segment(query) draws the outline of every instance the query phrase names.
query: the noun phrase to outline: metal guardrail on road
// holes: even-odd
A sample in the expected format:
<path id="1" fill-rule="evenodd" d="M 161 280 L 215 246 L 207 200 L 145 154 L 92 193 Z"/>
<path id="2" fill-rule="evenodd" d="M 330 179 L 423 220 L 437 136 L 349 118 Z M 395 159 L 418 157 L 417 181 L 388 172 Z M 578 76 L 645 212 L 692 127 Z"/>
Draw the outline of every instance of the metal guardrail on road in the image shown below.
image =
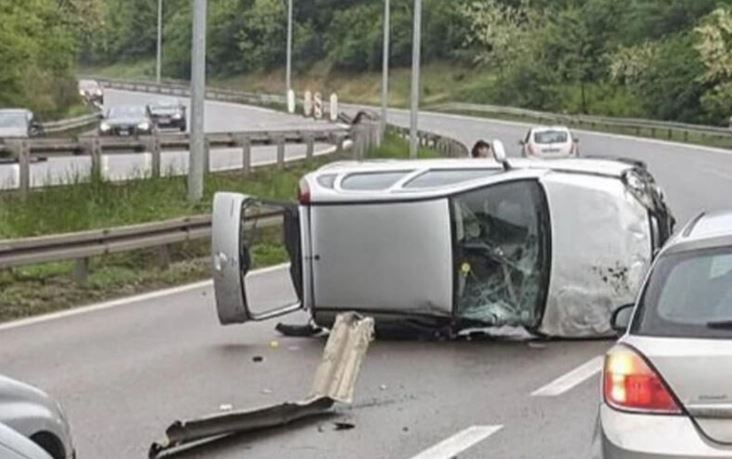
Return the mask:
<path id="1" fill-rule="evenodd" d="M 54 121 L 42 123 L 43 131 L 46 134 L 55 134 L 85 128 L 89 128 L 95 126 L 99 121 L 101 117 L 101 113 L 93 113 L 85 115 Z"/>
<path id="2" fill-rule="evenodd" d="M 579 126 L 587 126 L 593 129 L 599 127 L 620 128 L 635 132 L 636 136 L 641 134 L 643 130 L 649 131 L 652 137 L 662 137 L 673 138 L 674 133 L 682 134 L 684 140 L 688 140 L 690 133 L 711 137 L 732 139 L 732 129 L 721 127 L 633 118 L 623 118 L 589 115 L 555 113 L 511 107 L 483 104 L 477 104 L 457 102 L 450 102 L 432 106 L 428 108 L 437 111 L 478 113 L 518 117 L 534 119 L 544 123 L 553 124 L 563 124 Z"/>
<path id="3" fill-rule="evenodd" d="M 30 164 L 39 157 L 63 157 L 85 155 L 91 157 L 92 173 L 98 173 L 101 169 L 101 159 L 103 155 L 140 153 L 145 152 L 152 154 L 152 177 L 160 176 L 161 160 L 163 151 L 175 151 L 188 150 L 190 142 L 190 135 L 182 133 L 168 133 L 155 135 L 128 138 L 96 136 L 82 137 L 78 139 L 62 138 L 10 139 L 0 146 L 0 152 L 10 153 L 19 163 L 19 189 L 23 192 L 30 190 Z M 336 144 L 336 152 L 342 152 L 349 130 L 335 126 L 330 126 L 312 130 L 289 130 L 249 131 L 206 134 L 206 145 L 207 151 L 223 148 L 242 148 L 242 171 L 249 172 L 252 166 L 251 147 L 261 145 L 277 145 L 277 165 L 283 168 L 285 161 L 285 143 L 300 143 L 306 145 L 306 159 L 313 157 L 315 142 L 322 142 Z"/>

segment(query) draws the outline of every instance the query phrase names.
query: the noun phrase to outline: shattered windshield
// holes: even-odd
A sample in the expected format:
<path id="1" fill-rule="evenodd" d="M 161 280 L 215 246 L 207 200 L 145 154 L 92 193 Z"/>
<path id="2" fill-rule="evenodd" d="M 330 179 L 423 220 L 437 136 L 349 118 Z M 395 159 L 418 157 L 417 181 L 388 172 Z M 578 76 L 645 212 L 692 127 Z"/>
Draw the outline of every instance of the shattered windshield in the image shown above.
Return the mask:
<path id="1" fill-rule="evenodd" d="M 456 312 L 460 318 L 484 323 L 488 325 L 509 325 L 534 326 L 539 322 L 542 304 L 547 286 L 549 259 L 547 251 L 549 238 L 548 212 L 542 190 L 536 181 L 525 180 L 496 185 L 458 195 L 451 199 L 453 228 L 455 245 L 456 293 Z"/>

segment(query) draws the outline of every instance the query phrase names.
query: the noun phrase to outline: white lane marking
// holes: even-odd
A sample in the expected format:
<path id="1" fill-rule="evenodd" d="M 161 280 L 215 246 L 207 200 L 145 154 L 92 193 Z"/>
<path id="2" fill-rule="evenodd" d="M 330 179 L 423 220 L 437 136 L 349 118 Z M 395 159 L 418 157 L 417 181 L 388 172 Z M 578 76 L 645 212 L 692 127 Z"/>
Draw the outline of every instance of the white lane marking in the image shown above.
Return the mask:
<path id="1" fill-rule="evenodd" d="M 530 396 L 551 397 L 558 396 L 570 390 L 601 371 L 602 369 L 604 356 L 598 356 L 583 364 L 533 392 Z"/>
<path id="2" fill-rule="evenodd" d="M 79 315 L 113 308 L 117 307 L 151 300 L 163 297 L 191 291 L 212 286 L 214 282 L 210 279 L 185 285 L 114 300 L 47 314 L 9 322 L 0 324 L 0 331 L 13 329 Z M 251 272 L 250 275 L 257 276 L 277 271 L 289 267 L 289 263 L 285 263 L 257 270 Z"/>
<path id="3" fill-rule="evenodd" d="M 502 429 L 502 425 L 494 426 L 473 426 L 459 432 L 413 457 L 412 459 L 449 459 L 466 450 Z"/>

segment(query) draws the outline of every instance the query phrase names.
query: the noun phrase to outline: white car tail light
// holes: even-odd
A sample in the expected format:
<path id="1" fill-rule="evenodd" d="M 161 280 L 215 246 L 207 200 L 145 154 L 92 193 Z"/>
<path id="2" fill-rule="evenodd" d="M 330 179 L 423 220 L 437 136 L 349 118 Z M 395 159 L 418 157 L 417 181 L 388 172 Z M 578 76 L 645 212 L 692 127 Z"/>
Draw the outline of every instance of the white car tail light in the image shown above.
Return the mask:
<path id="1" fill-rule="evenodd" d="M 657 371 L 650 366 L 637 352 L 627 346 L 616 345 L 606 355 L 603 373 L 603 391 L 605 402 L 610 406 L 620 410 L 647 413 L 680 414 L 681 410 L 673 395 Z"/>

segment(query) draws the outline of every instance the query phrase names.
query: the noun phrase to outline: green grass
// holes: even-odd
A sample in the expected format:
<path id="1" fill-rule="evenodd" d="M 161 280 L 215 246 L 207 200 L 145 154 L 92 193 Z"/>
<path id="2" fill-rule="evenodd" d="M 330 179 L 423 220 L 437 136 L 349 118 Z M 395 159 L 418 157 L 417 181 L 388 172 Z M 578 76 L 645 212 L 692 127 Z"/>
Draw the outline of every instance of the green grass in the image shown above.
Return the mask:
<path id="1" fill-rule="evenodd" d="M 119 226 L 211 212 L 212 194 L 218 191 L 236 191 L 269 198 L 292 201 L 296 196 L 299 179 L 306 173 L 334 159 L 320 157 L 312 160 L 293 163 L 283 170 L 272 167 L 261 168 L 246 176 L 237 172 L 213 174 L 206 177 L 204 198 L 199 204 L 190 204 L 186 199 L 186 182 L 185 177 L 145 178 L 117 184 L 100 180 L 36 191 L 23 198 L 15 193 L 0 193 L 0 239 L 25 237 Z M 85 285 L 73 281 L 74 262 L 50 263 L 0 270 L 0 322 L 69 308 L 85 304 L 210 278 L 209 241 L 202 240 L 172 245 L 168 249 L 171 265 L 161 270 L 161 259 L 158 250 L 144 250 L 92 258 L 90 262 L 90 274 Z M 254 268 L 269 266 L 287 261 L 288 257 L 282 244 L 280 228 L 263 228 L 250 252 Z M 380 147 L 369 152 L 367 158 L 408 158 L 408 147 L 405 141 L 390 133 Z M 436 152 L 422 148 L 419 153 L 420 158 L 436 157 Z"/>

